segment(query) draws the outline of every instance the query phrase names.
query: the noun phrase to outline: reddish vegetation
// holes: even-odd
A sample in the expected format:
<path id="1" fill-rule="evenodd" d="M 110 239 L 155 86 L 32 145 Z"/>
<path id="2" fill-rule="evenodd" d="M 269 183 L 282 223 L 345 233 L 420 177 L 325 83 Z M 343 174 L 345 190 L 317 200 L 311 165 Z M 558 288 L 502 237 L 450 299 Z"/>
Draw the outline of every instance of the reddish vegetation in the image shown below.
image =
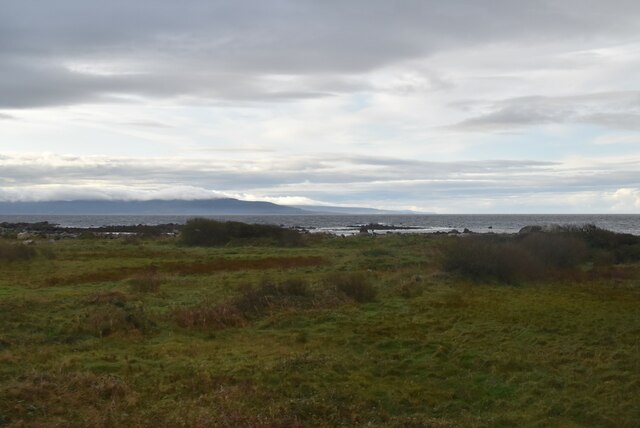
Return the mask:
<path id="1" fill-rule="evenodd" d="M 226 304 L 213 305 L 203 304 L 196 306 L 181 308 L 174 311 L 174 317 L 178 325 L 185 328 L 204 328 L 223 329 L 227 327 L 236 327 L 245 325 L 246 321 L 244 317 L 236 307 Z"/>
<path id="2" fill-rule="evenodd" d="M 307 256 L 303 257 L 269 257 L 257 259 L 218 259 L 195 263 L 177 262 L 166 263 L 140 267 L 130 268 L 121 267 L 116 270 L 104 270 L 68 277 L 51 277 L 46 280 L 47 285 L 74 284 L 123 280 L 135 276 L 152 268 L 156 272 L 180 274 L 186 275 L 205 274 L 223 271 L 255 270 L 272 269 L 288 269 L 320 265 L 326 262 L 324 258 L 316 256 Z"/>
<path id="3" fill-rule="evenodd" d="M 191 274 L 199 274 L 211 273 L 219 271 L 227 271 L 244 270 L 248 269 L 255 270 L 282 268 L 288 269 L 300 267 L 315 266 L 324 264 L 325 260 L 321 257 L 315 256 L 308 256 L 304 257 L 271 257 L 256 259 L 217 259 L 202 263 L 183 263 L 177 262 L 158 266 L 159 271 L 170 273 Z"/>

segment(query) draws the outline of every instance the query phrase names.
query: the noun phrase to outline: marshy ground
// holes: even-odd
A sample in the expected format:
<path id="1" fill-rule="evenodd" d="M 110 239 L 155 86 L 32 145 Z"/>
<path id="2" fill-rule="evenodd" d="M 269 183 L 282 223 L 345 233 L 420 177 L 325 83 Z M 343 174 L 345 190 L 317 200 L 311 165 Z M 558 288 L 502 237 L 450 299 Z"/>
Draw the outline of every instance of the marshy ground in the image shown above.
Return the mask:
<path id="1" fill-rule="evenodd" d="M 182 426 L 187 427 L 406 426 L 597 426 L 634 427 L 640 420 L 640 264 L 634 260 L 599 257 L 576 260 L 579 265 L 540 276 L 471 275 L 451 263 L 468 263 L 446 255 L 468 237 L 414 235 L 342 238 L 309 235 L 292 247 L 268 245 L 229 245 L 222 247 L 188 247 L 175 237 L 62 239 L 54 242 L 36 239 L 28 253 L 0 260 L 0 426 Z M 11 255 L 18 245 L 7 239 L 0 244 Z"/>

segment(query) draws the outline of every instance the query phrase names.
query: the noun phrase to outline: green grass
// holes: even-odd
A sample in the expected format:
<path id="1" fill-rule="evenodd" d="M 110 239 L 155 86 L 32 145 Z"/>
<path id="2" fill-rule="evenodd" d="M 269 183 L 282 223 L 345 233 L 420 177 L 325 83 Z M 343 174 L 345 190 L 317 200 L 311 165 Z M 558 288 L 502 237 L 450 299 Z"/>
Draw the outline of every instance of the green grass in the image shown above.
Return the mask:
<path id="1" fill-rule="evenodd" d="M 283 426 L 434 426 L 598 426 L 635 427 L 640 419 L 640 265 L 627 263 L 605 268 L 585 266 L 588 274 L 542 281 L 519 282 L 517 286 L 472 280 L 440 270 L 442 249 L 448 248 L 450 236 L 386 236 L 316 239 L 299 248 L 231 246 L 219 248 L 189 248 L 172 239 L 144 238 L 133 244 L 104 239 L 37 241 L 35 249 L 50 248 L 53 258 L 40 251 L 35 258 L 0 264 L 0 426 L 250 426 L 262 427 Z M 358 299 L 340 290 L 339 278 L 357 278 L 376 298 Z M 135 285 L 150 272 L 162 277 L 150 287 Z M 196 323 L 188 323 L 176 315 L 195 309 Z M 217 315 L 220 322 L 201 321 Z"/>

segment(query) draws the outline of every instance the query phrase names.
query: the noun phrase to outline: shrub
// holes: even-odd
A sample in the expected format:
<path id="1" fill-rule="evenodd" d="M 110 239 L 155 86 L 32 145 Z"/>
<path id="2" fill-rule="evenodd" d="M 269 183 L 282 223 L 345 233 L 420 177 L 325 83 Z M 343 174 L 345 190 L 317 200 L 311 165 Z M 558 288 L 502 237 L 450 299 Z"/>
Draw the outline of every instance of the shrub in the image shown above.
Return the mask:
<path id="1" fill-rule="evenodd" d="M 234 300 L 233 304 L 240 312 L 249 317 L 259 316 L 273 307 L 300 307 L 311 306 L 313 303 L 313 295 L 309 290 L 306 281 L 299 279 L 290 279 L 280 284 L 275 283 L 269 280 L 264 280 L 258 287 L 246 286 L 242 287 L 241 293 L 240 297 Z"/>
<path id="2" fill-rule="evenodd" d="M 153 323 L 149 320 L 142 305 L 122 305 L 112 302 L 114 304 L 102 304 L 89 310 L 81 317 L 77 321 L 76 331 L 93 335 L 99 337 L 106 337 L 118 332 L 125 333 L 136 330 L 143 333 L 148 331 L 153 327 Z"/>
<path id="3" fill-rule="evenodd" d="M 567 227 L 566 231 L 576 237 L 583 240 L 589 247 L 595 250 L 603 250 L 609 253 L 615 262 L 618 263 L 640 260 L 640 236 L 628 234 L 618 233 L 598 228 L 592 224 L 579 227 Z"/>
<path id="4" fill-rule="evenodd" d="M 578 227 L 573 226 L 561 227 L 546 232 L 541 228 L 535 229 L 531 232 L 514 236 L 478 235 L 457 239 L 444 250 L 443 266 L 445 270 L 457 272 L 474 279 L 488 280 L 493 279 L 500 281 L 511 283 L 529 279 L 537 279 L 559 274 L 579 274 L 576 268 L 588 262 L 599 266 L 614 262 L 640 260 L 640 237 L 627 234 L 618 234 L 589 225 Z"/>
<path id="5" fill-rule="evenodd" d="M 589 257 L 589 249 L 587 244 L 582 240 L 575 236 L 565 233 L 535 233 L 524 236 L 518 244 L 541 262 L 546 269 L 561 269 L 574 267 L 587 261 Z"/>
<path id="6" fill-rule="evenodd" d="M 223 222 L 202 218 L 195 218 L 187 221 L 182 230 L 182 241 L 185 245 L 194 246 L 224 246 L 231 242 L 244 243 L 274 243 L 279 245 L 290 246 L 302 245 L 302 236 L 298 231 L 277 226 L 269 225 L 248 224 L 239 222 Z"/>
<path id="7" fill-rule="evenodd" d="M 310 295 L 310 293 L 307 282 L 299 278 L 289 278 L 280 284 L 280 288 L 279 290 L 281 294 L 295 296 L 306 296 Z"/>
<path id="8" fill-rule="evenodd" d="M 327 283 L 341 293 L 354 300 L 361 303 L 370 302 L 375 300 L 377 293 L 375 288 L 364 274 L 360 273 L 335 273 L 327 276 Z"/>
<path id="9" fill-rule="evenodd" d="M 173 311 L 173 315 L 177 324 L 186 328 L 205 328 L 221 329 L 229 327 L 235 327 L 244 325 L 248 319 L 255 318 L 263 315 L 273 308 L 298 307 L 306 307 L 314 305 L 313 294 L 309 289 L 306 281 L 297 278 L 287 280 L 279 284 L 269 280 L 265 280 L 258 286 L 245 285 L 241 289 L 240 296 L 226 303 L 216 304 L 207 303 L 186 307 L 179 308 Z"/>
<path id="10" fill-rule="evenodd" d="M 186 328 L 206 329 L 210 328 L 217 329 L 223 329 L 229 327 L 235 327 L 245 325 L 245 319 L 238 309 L 231 305 L 227 304 L 220 304 L 216 305 L 205 303 L 198 305 L 175 309 L 173 312 L 174 319 L 179 326 Z"/>
<path id="11" fill-rule="evenodd" d="M 32 259 L 36 256 L 37 252 L 34 248 L 23 244 L 12 244 L 8 243 L 0 242 L 0 262 L 4 261 L 7 262 L 24 261 Z"/>
<path id="12" fill-rule="evenodd" d="M 101 291 L 93 293 L 87 297 L 86 302 L 92 304 L 102 304 L 107 303 L 112 304 L 116 306 L 124 306 L 129 299 L 127 295 L 122 292 L 114 290 L 108 291 Z"/>
<path id="13" fill-rule="evenodd" d="M 363 274 L 340 274 L 332 277 L 330 282 L 334 287 L 327 287 L 321 290 L 313 290 L 309 288 L 308 282 L 300 278 L 291 278 L 279 283 L 266 279 L 256 286 L 246 284 L 240 288 L 240 295 L 224 303 L 216 304 L 207 303 L 186 307 L 177 308 L 173 312 L 174 319 L 179 326 L 189 328 L 208 329 L 206 328 L 221 329 L 229 327 L 243 326 L 246 322 L 270 314 L 273 310 L 290 309 L 303 309 L 323 307 L 331 307 L 344 303 L 346 296 L 358 302 L 369 302 L 375 299 L 376 291 Z"/>
<path id="14" fill-rule="evenodd" d="M 132 290 L 136 292 L 146 293 L 149 292 L 158 292 L 161 284 L 164 280 L 164 276 L 158 273 L 157 269 L 151 268 L 147 270 L 139 273 L 129 280 L 129 284 Z"/>
<path id="15" fill-rule="evenodd" d="M 182 242 L 190 246 L 222 246 L 229 242 L 231 238 L 224 223 L 202 218 L 197 218 L 188 220 L 182 230 Z"/>
<path id="16" fill-rule="evenodd" d="M 444 270 L 453 271 L 475 279 L 484 280 L 494 279 L 505 282 L 512 283 L 528 278 L 536 278 L 540 276 L 543 268 L 542 264 L 521 246 L 494 236 L 486 235 L 478 235 L 462 238 L 456 238 L 456 241 L 445 250 L 444 263 Z"/>

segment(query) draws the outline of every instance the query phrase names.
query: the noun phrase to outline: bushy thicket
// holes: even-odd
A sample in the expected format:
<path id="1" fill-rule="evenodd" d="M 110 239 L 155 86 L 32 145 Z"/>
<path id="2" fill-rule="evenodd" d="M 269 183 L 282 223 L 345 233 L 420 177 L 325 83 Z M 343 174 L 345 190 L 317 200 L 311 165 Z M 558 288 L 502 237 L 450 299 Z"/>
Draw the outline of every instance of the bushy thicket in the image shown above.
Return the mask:
<path id="1" fill-rule="evenodd" d="M 542 279 L 555 274 L 572 270 L 589 262 L 596 264 L 608 264 L 640 260 L 640 237 L 628 234 L 619 234 L 589 225 L 580 227 L 573 226 L 558 228 L 552 231 L 539 231 L 511 236 L 487 234 L 458 238 L 447 247 L 444 252 L 443 266 L 445 270 L 452 271 L 477 280 L 496 280 L 509 283 L 515 283 L 523 280 Z"/>
<path id="2" fill-rule="evenodd" d="M 12 244 L 8 243 L 0 242 L 0 262 L 11 262 L 29 260 L 34 258 L 38 254 L 34 248 L 21 244 Z"/>
<path id="3" fill-rule="evenodd" d="M 293 278 L 280 283 L 265 279 L 258 286 L 246 285 L 241 288 L 240 295 L 236 298 L 227 302 L 217 304 L 206 302 L 191 306 L 177 308 L 173 313 L 175 321 L 182 327 L 189 328 L 220 329 L 241 326 L 252 319 L 261 317 L 274 309 L 283 308 L 309 308 L 317 304 L 317 297 L 309 288 L 306 280 Z"/>
<path id="4" fill-rule="evenodd" d="M 224 246 L 231 242 L 246 243 L 269 243 L 286 246 L 296 246 L 302 244 L 302 238 L 299 232 L 294 230 L 272 225 L 247 224 L 240 222 L 223 222 L 202 218 L 195 218 L 187 221 L 182 230 L 182 242 L 187 245 L 192 246 Z"/>
<path id="5" fill-rule="evenodd" d="M 588 225 L 580 227 L 567 227 L 563 229 L 564 233 L 582 240 L 588 245 L 595 255 L 599 253 L 610 258 L 613 263 L 619 263 L 630 262 L 640 260 L 640 236 L 623 233 L 618 233 L 599 228 L 593 225 Z"/>

